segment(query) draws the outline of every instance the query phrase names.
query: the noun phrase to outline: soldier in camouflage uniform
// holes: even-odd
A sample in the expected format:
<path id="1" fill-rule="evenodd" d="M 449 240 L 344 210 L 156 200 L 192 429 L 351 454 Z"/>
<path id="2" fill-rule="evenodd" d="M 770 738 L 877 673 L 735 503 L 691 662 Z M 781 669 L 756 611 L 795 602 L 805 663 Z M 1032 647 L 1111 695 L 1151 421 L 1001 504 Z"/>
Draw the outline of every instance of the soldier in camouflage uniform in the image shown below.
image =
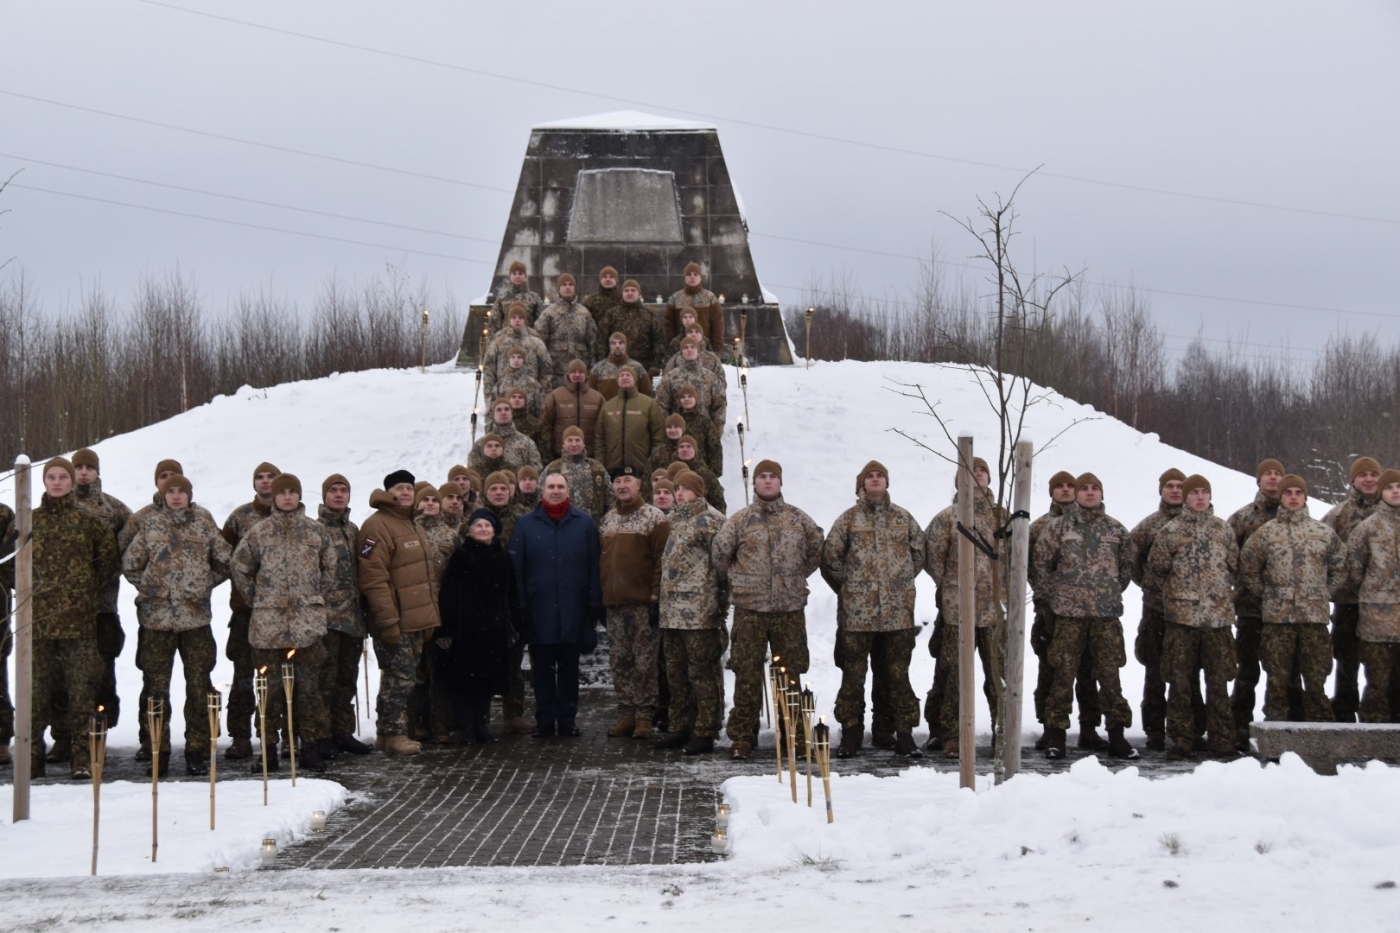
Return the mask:
<path id="1" fill-rule="evenodd" d="M 534 443 L 537 453 L 542 460 L 552 447 L 552 432 L 537 415 L 539 407 L 531 407 L 527 391 L 519 387 L 513 387 L 506 392 L 506 397 L 512 408 L 512 423 L 517 431 Z"/>
<path id="2" fill-rule="evenodd" d="M 532 510 L 539 504 L 541 499 L 540 480 L 540 472 L 531 466 L 522 466 L 517 473 L 517 489 L 513 499 L 513 504 L 517 505 L 521 515 Z"/>
<path id="3" fill-rule="evenodd" d="M 618 394 L 617 375 L 623 368 L 633 371 L 637 391 L 650 397 L 654 391 L 650 375 L 641 363 L 631 358 L 628 351 L 628 336 L 621 331 L 610 333 L 608 339 L 609 352 L 589 369 L 588 386 L 603 396 L 604 400 L 610 400 Z"/>
<path id="4" fill-rule="evenodd" d="M 44 492 L 40 507 L 32 514 L 32 633 L 32 774 L 44 775 L 43 731 L 65 715 L 70 736 L 86 734 L 103 666 L 97 647 L 96 620 L 100 594 L 119 562 L 115 540 L 108 526 L 78 509 L 73 501 L 74 469 L 68 460 L 54 457 L 43 469 Z M 70 773 L 74 779 L 90 777 L 88 742 L 73 742 Z M 64 713 L 54 708 L 53 695 L 60 686 L 65 688 L 69 707 Z"/>
<path id="5" fill-rule="evenodd" d="M 681 437 L 677 444 L 677 462 L 683 463 L 687 469 L 701 476 L 706 484 L 706 499 L 723 514 L 727 512 L 727 504 L 722 485 L 717 477 L 698 455 L 699 444 L 695 438 L 687 434 Z"/>
<path id="6" fill-rule="evenodd" d="M 1132 724 L 1131 710 L 1123 696 L 1118 670 L 1126 663 L 1122 626 L 1122 592 L 1130 582 L 1134 555 L 1132 540 L 1126 528 L 1104 512 L 1102 483 L 1090 472 L 1076 478 L 1076 503 L 1042 530 L 1032 557 L 1036 579 L 1045 590 L 1055 617 L 1055 633 L 1048 652 L 1055 674 L 1046 704 L 1047 756 L 1061 759 L 1065 753 L 1065 733 L 1070 721 L 1073 682 L 1087 644 L 1092 657 L 1100 702 L 1109 736 L 1109 755 L 1135 760 L 1139 755 L 1124 737 L 1124 729 Z"/>
<path id="7" fill-rule="evenodd" d="M 723 475 L 723 451 L 720 431 L 713 421 L 699 406 L 698 392 L 691 386 L 682 386 L 677 391 L 678 406 L 677 411 L 685 421 L 686 433 L 697 441 L 697 455 L 717 477 Z"/>
<path id="8" fill-rule="evenodd" d="M 675 496 L 675 484 L 670 481 L 664 471 L 654 471 L 652 478 L 652 504 L 669 516 L 676 503 Z"/>
<path id="9" fill-rule="evenodd" d="M 487 316 L 487 325 L 493 335 L 506 327 L 510 308 L 517 303 L 523 305 L 527 313 L 525 320 L 527 326 L 537 319 L 542 303 L 539 296 L 527 288 L 527 270 L 523 263 L 514 260 L 509 267 L 507 280 L 500 288 Z"/>
<path id="10" fill-rule="evenodd" d="M 450 480 L 439 488 L 442 510 L 441 514 L 443 523 L 459 535 L 465 520 L 465 500 L 462 488 Z"/>
<path id="11" fill-rule="evenodd" d="M 667 303 L 665 317 L 666 336 L 668 340 L 681 332 L 680 310 L 689 309 L 694 311 L 698 323 L 713 347 L 718 348 L 724 344 L 725 325 L 722 305 L 713 293 L 703 287 L 703 270 L 699 264 L 690 261 L 683 270 L 684 287 L 672 295 Z"/>
<path id="12" fill-rule="evenodd" d="M 1200 732 L 1195 704 L 1203 671 L 1205 679 L 1206 726 L 1211 754 L 1229 756 L 1234 755 L 1235 731 L 1228 687 L 1238 668 L 1231 626 L 1233 593 L 1238 571 L 1238 550 L 1231 527 L 1212 513 L 1210 483 L 1201 475 L 1191 475 L 1181 484 L 1186 507 L 1153 536 L 1146 562 L 1149 578 L 1160 585 L 1167 620 L 1160 658 L 1162 672 L 1170 686 L 1168 728 L 1173 744 L 1169 756 L 1189 760 L 1199 746 Z"/>
<path id="13" fill-rule="evenodd" d="M 139 532 L 144 522 L 165 508 L 164 498 L 160 492 L 160 486 L 167 479 L 175 475 L 184 475 L 183 467 L 178 460 L 166 459 L 158 462 L 153 476 L 156 489 L 150 504 L 144 506 L 131 515 L 118 535 L 117 544 L 119 552 L 124 552 Z M 216 524 L 218 524 L 208 510 L 196 503 L 191 503 L 188 507 L 194 511 L 203 515 Z M 141 634 L 138 627 L 138 641 Z"/>
<path id="14" fill-rule="evenodd" d="M 483 387 L 487 398 L 501 398 L 501 387 L 511 371 L 509 361 L 512 353 L 518 351 L 523 355 L 523 368 L 526 374 L 534 378 L 545 392 L 553 388 L 553 362 L 543 341 L 527 325 L 527 312 L 524 304 L 516 303 L 511 306 L 509 314 L 509 326 L 503 329 L 490 340 L 482 365 L 484 383 Z"/>
<path id="15" fill-rule="evenodd" d="M 319 679 L 324 666 L 323 640 L 328 629 L 325 596 L 337 583 L 336 550 L 320 524 L 308 517 L 301 502 L 301 484 L 295 475 L 282 473 L 272 483 L 274 510 L 268 518 L 250 529 L 234 551 L 231 567 L 233 584 L 252 608 L 248 633 L 255 665 L 266 671 L 268 683 L 267 733 L 260 738 L 268 748 L 269 767 L 275 760 L 275 737 L 282 732 L 290 743 L 301 737 L 300 766 L 309 771 L 325 771 L 327 765 L 318 750 L 330 736 L 330 726 Z M 295 666 L 293 725 L 297 735 L 288 734 L 286 700 L 281 666 L 288 661 Z M 253 770 L 257 774 L 262 763 L 254 762 Z"/>
<path id="16" fill-rule="evenodd" d="M 119 567 L 100 595 L 97 623 L 98 650 L 104 665 L 103 675 L 97 689 L 97 702 L 103 706 L 109 728 L 116 727 L 120 717 L 120 699 L 116 684 L 115 663 L 124 646 L 125 637 L 117 609 L 117 603 L 121 574 Z M 85 447 L 75 453 L 72 460 L 75 470 L 75 505 L 82 511 L 100 520 L 111 529 L 116 543 L 132 513 L 129 507 L 120 500 L 103 491 L 100 476 L 100 462 L 97 453 Z"/>
<path id="17" fill-rule="evenodd" d="M 511 394 L 516 391 L 522 392 L 525 400 L 522 410 L 537 415 L 542 411 L 545 392 L 537 378 L 525 368 L 525 351 L 519 347 L 514 347 L 508 353 L 508 368 L 493 387 L 498 397 L 510 398 Z"/>
<path id="18" fill-rule="evenodd" d="M 708 416 L 721 433 L 727 417 L 726 385 L 698 362 L 699 344 L 695 338 L 687 337 L 682 345 L 682 362 L 668 371 L 662 379 L 657 389 L 656 400 L 668 414 L 678 411 L 679 403 L 675 393 L 684 385 L 694 389 L 697 400 L 697 408 Z"/>
<path id="19" fill-rule="evenodd" d="M 698 357 L 701 366 L 715 376 L 721 385 L 727 387 L 727 378 L 722 361 L 705 337 L 698 323 L 690 322 L 685 325 L 685 332 L 672 340 L 668 346 L 668 360 L 662 372 L 668 372 L 680 365 L 683 359 L 681 352 L 681 343 L 687 337 L 694 337 L 699 341 L 700 351 Z M 692 313 L 687 310 L 684 315 Z"/>
<path id="20" fill-rule="evenodd" d="M 586 455 L 584 432 L 575 426 L 571 426 L 564 431 L 564 448 L 563 455 L 549 464 L 543 472 L 545 476 L 558 472 L 566 478 L 570 491 L 571 505 L 591 515 L 596 523 L 600 523 L 613 498 L 612 486 L 601 462 Z"/>
<path id="21" fill-rule="evenodd" d="M 11 603 L 10 591 L 14 588 L 14 560 L 0 562 L 0 613 L 3 617 L 0 627 L 0 765 L 10 764 L 12 760 L 9 744 L 14 735 L 14 710 L 9 691 L 9 670 L 8 659 L 12 650 L 12 633 L 10 621 Z M 0 561 L 14 553 L 16 536 L 15 513 L 6 505 L 0 502 Z"/>
<path id="22" fill-rule="evenodd" d="M 621 292 L 618 286 L 618 272 L 611 266 L 605 266 L 599 273 L 599 290 L 583 298 L 583 303 L 593 317 L 596 322 L 601 322 L 604 315 L 622 302 Z"/>
<path id="23" fill-rule="evenodd" d="M 925 569 L 939 587 L 944 630 L 938 663 L 943 691 L 938 724 L 946 758 L 958 758 L 960 729 L 959 648 L 960 635 L 958 507 L 955 503 L 936 514 L 925 531 Z M 1004 596 L 1008 584 L 1003 562 L 993 560 L 979 548 L 975 552 L 976 645 L 982 664 L 985 690 L 995 730 L 998 726 L 998 703 L 1004 682 L 1005 636 Z M 994 532 L 1005 524 L 1005 514 L 989 499 L 990 471 L 984 459 L 974 458 L 974 532 L 988 547 L 1000 549 Z"/>
<path id="24" fill-rule="evenodd" d="M 1331 709 L 1338 722 L 1355 722 L 1359 705 L 1358 677 L 1360 662 L 1358 633 L 1360 611 L 1356 593 L 1349 584 L 1344 584 L 1335 595 L 1332 622 L 1333 655 L 1336 663 Z M 1353 462 L 1349 471 L 1352 488 L 1346 499 L 1327 512 L 1321 521 L 1334 531 L 1344 544 L 1357 526 L 1374 512 L 1380 500 L 1379 489 L 1380 464 L 1371 457 L 1360 457 Z"/>
<path id="25" fill-rule="evenodd" d="M 249 635 L 251 607 L 235 586 L 230 588 L 231 615 L 224 655 L 233 663 L 233 677 L 226 705 L 227 728 L 232 741 L 224 756 L 232 760 L 252 758 L 252 722 L 256 707 L 253 684 L 255 666 Z M 256 466 L 253 476 L 254 500 L 235 509 L 226 520 L 222 529 L 223 536 L 234 550 L 253 528 L 272 513 L 272 481 L 281 471 L 268 461 Z M 148 760 L 150 753 L 148 746 L 137 753 L 137 760 Z"/>
<path id="26" fill-rule="evenodd" d="M 1166 691 L 1167 685 L 1162 663 L 1162 647 L 1166 626 L 1161 580 L 1149 566 L 1147 560 L 1157 534 L 1183 512 L 1185 473 L 1171 467 L 1159 477 L 1160 504 L 1157 510 L 1142 520 L 1131 532 L 1135 554 L 1132 577 L 1141 590 L 1143 610 L 1134 649 L 1135 659 L 1144 666 L 1144 683 L 1141 710 L 1143 728 L 1147 738 L 1146 748 L 1156 751 L 1165 750 L 1167 703 Z M 1197 702 L 1196 706 L 1203 721 L 1204 713 Z"/>
<path id="27" fill-rule="evenodd" d="M 498 398 L 491 405 L 492 423 L 490 432 L 475 442 L 468 456 L 467 466 L 483 476 L 501 467 L 487 462 L 490 458 L 485 452 L 486 445 L 493 437 L 502 447 L 502 455 L 505 466 L 513 470 L 527 464 L 539 468 L 543 465 L 539 449 L 533 440 L 518 431 L 514 423 L 514 411 L 508 399 Z"/>
<path id="28" fill-rule="evenodd" d="M 1347 585 L 1346 549 L 1333 530 L 1308 515 L 1306 481 L 1291 473 L 1280 481 L 1280 511 L 1249 538 L 1240 554 L 1240 582 L 1261 599 L 1263 629 L 1259 653 L 1266 676 L 1264 711 L 1267 721 L 1289 720 L 1288 687 L 1294 670 L 1302 671 L 1304 714 L 1306 721 L 1335 721 L 1325 690 L 1325 682 L 1333 664 L 1328 629 L 1328 600 Z"/>
<path id="29" fill-rule="evenodd" d="M 1054 616 L 1047 593 L 1038 588 L 1033 563 L 1028 563 L 1028 580 L 1033 592 L 1034 618 L 1030 634 L 1030 642 L 1038 661 L 1037 682 L 1032 696 L 1038 722 L 1045 724 L 1045 705 L 1053 682 L 1054 672 L 1048 653 L 1054 632 Z M 1080 730 L 1078 744 L 1081 749 L 1098 751 L 1105 748 L 1108 743 L 1096 732 L 1101 719 L 1092 659 L 1087 646 L 1075 678 L 1075 700 L 1079 710 Z M 1065 512 L 1075 501 L 1075 475 L 1060 470 L 1050 478 L 1049 485 L 1052 501 L 1048 512 L 1030 524 L 1028 554 L 1033 554 L 1036 542 L 1048 523 Z M 1040 751 L 1047 747 L 1048 736 L 1043 732 L 1034 745 Z M 940 686 L 936 682 L 930 698 L 936 693 L 941 700 Z M 932 719 L 926 711 L 932 729 Z"/>
<path id="30" fill-rule="evenodd" d="M 330 740 L 319 749 L 323 758 L 333 757 L 336 751 L 359 755 L 371 753 L 372 747 L 356 738 L 356 714 L 352 705 L 356 700 L 360 665 L 367 633 L 358 587 L 357 543 L 359 528 L 350 518 L 351 487 L 347 478 L 337 473 L 327 477 L 321 485 L 323 501 L 318 510 L 318 521 L 336 556 L 335 575 L 324 595 L 326 608 L 327 632 L 323 640 L 324 666 L 320 681 L 330 729 Z"/>
<path id="31" fill-rule="evenodd" d="M 633 279 L 623 283 L 622 302 L 600 316 L 598 323 L 599 346 L 596 355 L 600 360 L 611 349 L 603 344 L 604 336 L 619 332 L 625 335 L 629 355 L 643 366 L 650 375 L 657 376 L 665 359 L 666 338 L 660 316 L 642 303 L 640 287 Z M 604 395 L 609 394 L 600 388 Z"/>
<path id="32" fill-rule="evenodd" d="M 446 651 L 431 637 L 424 642 L 419 672 L 419 680 L 410 703 L 417 715 L 418 720 L 427 722 L 432 740 L 440 745 L 449 742 L 453 721 L 453 697 L 442 667 Z M 430 484 L 425 484 L 415 492 L 415 524 L 427 542 L 433 559 L 431 563 L 433 596 L 434 602 L 438 601 L 441 578 L 458 539 L 457 532 L 442 520 L 440 492 Z"/>
<path id="33" fill-rule="evenodd" d="M 911 734 L 919 719 L 919 707 L 909 679 L 909 667 L 917 631 L 914 623 L 915 579 L 925 564 L 925 534 L 911 514 L 890 501 L 888 471 L 881 462 L 869 461 L 857 475 L 857 503 L 842 513 L 825 539 L 821 561 L 821 575 L 839 598 L 834 662 L 842 672 L 842 681 L 833 712 L 842 729 L 838 757 L 850 757 L 859 752 L 863 738 L 865 711 L 864 695 L 867 669 L 873 665 L 875 681 L 882 684 L 880 692 L 890 702 L 894 723 L 896 753 L 904 757 L 923 757 Z"/>
<path id="34" fill-rule="evenodd" d="M 810 660 L 805 629 L 805 607 L 808 596 L 807 578 L 819 567 L 823 542 L 823 530 L 803 511 L 785 502 L 782 496 L 782 466 L 775 461 L 762 460 L 754 468 L 755 503 L 731 515 L 713 541 L 711 552 L 720 586 L 728 588 L 730 602 L 735 608 L 729 666 L 735 673 L 735 694 L 726 729 L 735 759 L 748 759 L 756 743 L 762 704 L 765 652 L 770 647 L 800 691 L 800 675 L 808 670 Z"/>
<path id="35" fill-rule="evenodd" d="M 651 463 L 652 468 L 664 471 L 669 465 L 677 460 L 677 446 L 680 440 L 685 434 L 685 420 L 680 414 L 671 414 L 666 417 L 663 423 L 665 437 L 655 445 L 652 452 Z"/>
<path id="36" fill-rule="evenodd" d="M 576 284 L 572 275 L 564 273 L 555 281 L 559 299 L 547 307 L 536 321 L 535 327 L 546 346 L 553 362 L 554 385 L 562 385 L 568 363 L 577 358 L 587 365 L 594 360 L 598 341 L 598 327 L 591 312 L 575 299 Z"/>
<path id="37" fill-rule="evenodd" d="M 655 738 L 652 744 L 661 748 L 681 748 L 686 756 L 712 753 L 724 713 L 724 687 L 721 660 L 728 640 L 725 625 L 728 602 L 721 590 L 711 554 L 712 541 L 724 524 L 724 516 L 708 505 L 703 497 L 704 481 L 687 471 L 675 487 L 678 501 L 669 514 L 670 530 L 661 559 L 660 620 L 667 681 L 670 687 L 669 731 Z"/>
<path id="38" fill-rule="evenodd" d="M 610 737 L 650 738 L 657 703 L 661 559 L 670 527 L 664 515 L 641 496 L 641 478 L 633 467 L 625 464 L 611 470 L 616 506 L 606 514 L 598 529 L 601 541 L 600 570 L 610 646 L 610 666 L 619 708 L 619 720 L 607 731 Z"/>
<path id="39" fill-rule="evenodd" d="M 1353 530 L 1347 542 L 1349 583 L 1359 600 L 1360 614 L 1358 627 L 1359 653 L 1365 668 L 1366 687 L 1358 708 L 1362 723 L 1386 723 L 1396 721 L 1397 710 L 1392 705 L 1392 693 L 1400 679 L 1400 470 L 1388 469 L 1379 476 L 1378 484 L 1381 500 L 1374 512 Z"/>
<path id="40" fill-rule="evenodd" d="M 211 749 L 207 718 L 207 698 L 214 690 L 210 676 L 217 662 L 218 648 L 213 633 L 210 599 L 213 588 L 229 579 L 232 550 L 211 518 L 191 510 L 192 486 L 187 478 L 176 474 L 162 484 L 166 507 L 145 522 L 121 558 L 123 574 L 137 591 L 137 612 L 141 633 L 136 666 L 144 673 L 140 707 L 144 711 L 153 697 L 166 709 L 165 730 L 159 738 L 161 775 L 169 770 L 171 702 L 170 681 L 176 653 L 180 656 L 186 689 L 183 712 L 186 774 L 193 776 L 208 774 Z"/>

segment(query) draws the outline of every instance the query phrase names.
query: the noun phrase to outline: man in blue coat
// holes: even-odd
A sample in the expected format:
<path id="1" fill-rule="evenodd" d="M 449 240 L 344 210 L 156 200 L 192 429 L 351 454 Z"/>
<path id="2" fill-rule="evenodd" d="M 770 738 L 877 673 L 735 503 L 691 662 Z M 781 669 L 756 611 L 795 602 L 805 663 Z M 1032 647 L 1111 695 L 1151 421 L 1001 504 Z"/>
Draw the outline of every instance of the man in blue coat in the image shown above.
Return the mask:
<path id="1" fill-rule="evenodd" d="M 591 651 L 596 642 L 596 626 L 604 615 L 600 569 L 600 546 L 597 526 L 589 514 L 570 505 L 568 482 L 562 474 L 552 473 L 545 478 L 540 504 L 516 522 L 509 545 L 527 621 L 533 687 L 536 699 L 536 739 L 555 735 L 578 736 L 579 662 L 581 647 Z"/>

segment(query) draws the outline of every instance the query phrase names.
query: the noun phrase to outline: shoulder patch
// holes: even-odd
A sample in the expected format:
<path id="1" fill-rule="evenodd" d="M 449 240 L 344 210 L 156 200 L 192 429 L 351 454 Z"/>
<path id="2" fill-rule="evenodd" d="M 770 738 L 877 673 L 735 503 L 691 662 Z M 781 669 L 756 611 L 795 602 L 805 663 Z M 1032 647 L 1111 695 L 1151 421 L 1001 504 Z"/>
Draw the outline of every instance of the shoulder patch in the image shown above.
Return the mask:
<path id="1" fill-rule="evenodd" d="M 365 541 L 360 551 L 360 557 L 368 557 L 376 546 L 377 542 L 373 537 L 369 537 Z"/>

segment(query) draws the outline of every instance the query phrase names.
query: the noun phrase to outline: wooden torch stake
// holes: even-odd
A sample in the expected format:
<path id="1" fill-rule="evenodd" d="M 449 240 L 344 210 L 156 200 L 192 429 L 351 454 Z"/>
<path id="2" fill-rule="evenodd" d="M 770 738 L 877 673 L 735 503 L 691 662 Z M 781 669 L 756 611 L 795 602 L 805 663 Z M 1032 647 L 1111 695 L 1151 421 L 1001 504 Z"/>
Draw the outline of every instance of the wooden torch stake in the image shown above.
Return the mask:
<path id="1" fill-rule="evenodd" d="M 105 763 L 106 726 L 103 708 L 99 706 L 97 714 L 91 717 L 89 740 L 90 744 L 90 764 L 93 788 L 93 824 L 90 874 L 95 877 L 97 870 L 99 846 L 100 805 L 100 792 L 103 768 Z"/>
<path id="2" fill-rule="evenodd" d="M 296 769 L 297 759 L 296 738 L 294 726 L 293 711 L 294 688 L 296 675 L 295 666 L 291 659 L 294 655 L 296 648 L 288 651 L 288 660 L 282 664 L 282 682 L 286 703 L 286 738 L 290 754 L 290 763 L 291 785 L 294 789 L 296 785 Z"/>
<path id="3" fill-rule="evenodd" d="M 161 756 L 163 743 L 164 710 L 163 701 L 152 696 L 148 701 L 148 724 L 152 754 L 152 829 L 151 860 L 153 864 L 157 861 L 158 847 L 158 792 Z"/>
<path id="4" fill-rule="evenodd" d="M 210 830 L 215 831 L 216 815 L 217 745 L 221 707 L 221 694 L 217 691 L 207 694 L 207 706 L 210 732 L 209 755 L 209 802 Z"/>
<path id="5" fill-rule="evenodd" d="M 800 712 L 800 695 L 794 682 L 790 680 L 784 697 L 785 721 L 787 728 L 787 745 L 788 767 L 792 801 L 795 805 L 798 799 L 797 788 L 796 743 Z"/>
<path id="6" fill-rule="evenodd" d="M 258 708 L 260 728 L 260 737 L 264 806 L 268 806 L 268 744 L 266 711 L 269 691 L 266 665 L 257 671 L 254 676 L 254 687 Z"/>
<path id="7" fill-rule="evenodd" d="M 815 710 L 815 704 L 814 695 L 809 688 L 804 688 L 801 695 L 801 705 L 806 761 L 806 779 L 807 801 L 809 809 L 812 805 L 813 799 L 812 766 L 813 762 L 813 717 Z"/>

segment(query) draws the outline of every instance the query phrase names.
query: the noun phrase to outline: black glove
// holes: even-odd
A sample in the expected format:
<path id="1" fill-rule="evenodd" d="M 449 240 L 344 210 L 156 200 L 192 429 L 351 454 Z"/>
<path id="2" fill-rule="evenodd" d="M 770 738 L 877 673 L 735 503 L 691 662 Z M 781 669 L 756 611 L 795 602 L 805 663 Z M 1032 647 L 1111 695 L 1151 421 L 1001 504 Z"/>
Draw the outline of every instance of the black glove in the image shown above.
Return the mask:
<path id="1" fill-rule="evenodd" d="M 649 623 L 651 627 L 658 628 L 660 624 L 660 614 L 659 603 L 650 603 L 647 610 Z"/>
<path id="2" fill-rule="evenodd" d="M 941 614 L 936 620 L 928 644 L 929 655 L 936 660 L 940 657 L 942 649 L 943 637 L 944 632 Z"/>

